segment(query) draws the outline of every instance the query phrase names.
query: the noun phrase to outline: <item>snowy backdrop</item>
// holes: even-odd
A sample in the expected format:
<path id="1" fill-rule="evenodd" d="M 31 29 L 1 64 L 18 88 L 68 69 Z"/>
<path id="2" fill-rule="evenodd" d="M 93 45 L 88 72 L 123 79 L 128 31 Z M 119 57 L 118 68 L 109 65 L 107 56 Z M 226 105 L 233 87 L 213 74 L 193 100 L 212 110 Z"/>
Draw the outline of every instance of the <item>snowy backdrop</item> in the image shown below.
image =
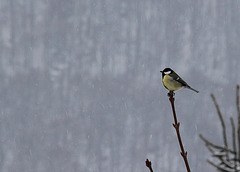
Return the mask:
<path id="1" fill-rule="evenodd" d="M 198 135 L 201 133 L 216 144 L 223 144 L 221 127 L 213 104 L 210 97 L 210 92 L 215 94 L 228 125 L 230 116 L 236 117 L 235 98 L 235 85 L 240 82 L 240 1 L 210 0 L 179 1 L 175 0 L 58 0 L 0 0 L 0 7 L 0 159 L 0 172 L 7 172 L 149 172 L 144 163 L 147 157 L 151 160 L 155 171 L 168 172 L 186 172 L 177 141 L 176 134 L 172 125 L 173 119 L 167 95 L 167 91 L 162 85 L 159 71 L 167 67 L 171 67 L 194 88 L 200 91 L 199 95 L 189 90 L 180 90 L 176 95 L 176 108 L 178 119 L 181 123 L 180 129 L 185 148 L 188 152 L 190 166 L 193 172 L 216 171 L 205 161 L 210 155 Z"/>

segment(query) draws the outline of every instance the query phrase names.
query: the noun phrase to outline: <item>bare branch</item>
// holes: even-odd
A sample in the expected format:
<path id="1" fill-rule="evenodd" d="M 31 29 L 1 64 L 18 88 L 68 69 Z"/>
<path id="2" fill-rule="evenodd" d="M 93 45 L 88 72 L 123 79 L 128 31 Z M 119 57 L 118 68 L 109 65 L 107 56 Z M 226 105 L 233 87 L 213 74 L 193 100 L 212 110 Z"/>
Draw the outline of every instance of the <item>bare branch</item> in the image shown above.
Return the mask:
<path id="1" fill-rule="evenodd" d="M 236 155 L 237 157 L 236 148 L 236 140 L 235 127 L 234 122 L 232 117 L 230 117 L 231 124 L 232 128 L 232 137 L 233 151 L 235 152 L 234 155 L 234 159 L 237 159 Z M 237 163 L 238 162 L 234 161 L 234 168 L 236 172 L 237 170 Z"/>
<path id="2" fill-rule="evenodd" d="M 178 140 L 179 142 L 180 147 L 181 151 L 181 154 L 184 160 L 187 171 L 189 172 L 191 171 L 188 163 L 187 156 L 187 152 L 185 152 L 182 142 L 179 130 L 180 123 L 177 120 L 177 116 L 175 111 L 174 100 L 175 100 L 174 97 L 174 93 L 175 92 L 171 91 L 168 93 L 169 99 L 169 100 L 171 103 L 171 105 L 173 113 L 174 121 L 175 123 L 173 125 L 176 131 Z"/>
<path id="3" fill-rule="evenodd" d="M 206 145 L 209 145 L 213 147 L 213 148 L 220 149 L 220 151 L 224 151 L 229 152 L 233 154 L 237 153 L 232 150 L 221 146 L 216 145 L 209 141 L 203 136 L 200 134 L 199 133 L 199 137 L 204 141 Z"/>
<path id="4" fill-rule="evenodd" d="M 226 168 L 221 167 L 218 165 L 209 160 L 207 160 L 207 162 L 219 170 L 223 172 L 229 172 L 229 170 L 224 169 Z"/>
<path id="5" fill-rule="evenodd" d="M 238 159 L 240 159 L 240 110 L 239 95 L 239 85 L 237 85 L 236 88 L 236 104 L 237 108 L 238 120 Z"/>
<path id="6" fill-rule="evenodd" d="M 150 172 L 154 172 L 153 171 L 151 164 L 151 160 L 150 162 L 147 158 L 145 162 L 147 167 L 149 168 Z"/>
<path id="7" fill-rule="evenodd" d="M 237 108 L 238 118 L 240 115 L 240 109 L 239 96 L 239 85 L 237 85 L 236 88 L 236 104 Z"/>
<path id="8" fill-rule="evenodd" d="M 232 117 L 230 118 L 232 133 L 232 149 L 228 148 L 228 144 L 227 140 L 225 123 L 222 116 L 221 112 L 214 95 L 212 93 L 211 96 L 217 111 L 218 116 L 220 120 L 222 128 L 222 132 L 224 144 L 225 145 L 221 146 L 214 144 L 205 138 L 200 134 L 199 136 L 205 143 L 205 145 L 211 153 L 213 158 L 218 161 L 217 162 L 213 162 L 209 160 L 206 161 L 209 163 L 220 171 L 227 172 L 235 172 L 239 171 L 240 165 L 240 106 L 239 93 L 240 89 L 239 85 L 237 85 L 236 94 L 236 102 L 238 117 L 237 129 L 237 133 L 236 135 L 236 130 L 234 120 Z"/>
<path id="9" fill-rule="evenodd" d="M 223 137 L 224 145 L 227 150 L 228 148 L 228 146 L 226 134 L 226 129 L 224 121 L 219 107 L 216 100 L 214 95 L 212 93 L 211 96 L 217 110 L 217 113 L 221 122 L 222 127 L 223 131 L 222 129 Z M 227 158 L 228 160 L 228 152 L 226 152 Z"/>

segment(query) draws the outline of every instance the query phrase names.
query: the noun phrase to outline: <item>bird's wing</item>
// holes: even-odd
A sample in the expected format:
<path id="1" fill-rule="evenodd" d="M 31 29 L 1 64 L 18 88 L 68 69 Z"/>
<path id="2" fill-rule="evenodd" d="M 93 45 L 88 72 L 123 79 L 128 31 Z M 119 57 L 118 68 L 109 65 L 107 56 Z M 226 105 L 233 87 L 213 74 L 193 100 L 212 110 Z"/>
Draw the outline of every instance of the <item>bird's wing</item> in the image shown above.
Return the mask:
<path id="1" fill-rule="evenodd" d="M 192 88 L 179 76 L 178 76 L 175 72 L 172 76 L 174 80 L 178 81 L 180 83 L 185 87 L 190 89 L 198 93 L 200 92 Z"/>
<path id="2" fill-rule="evenodd" d="M 188 87 L 189 85 L 179 76 L 175 73 L 174 75 L 173 73 L 173 79 L 179 82 L 184 86 Z"/>

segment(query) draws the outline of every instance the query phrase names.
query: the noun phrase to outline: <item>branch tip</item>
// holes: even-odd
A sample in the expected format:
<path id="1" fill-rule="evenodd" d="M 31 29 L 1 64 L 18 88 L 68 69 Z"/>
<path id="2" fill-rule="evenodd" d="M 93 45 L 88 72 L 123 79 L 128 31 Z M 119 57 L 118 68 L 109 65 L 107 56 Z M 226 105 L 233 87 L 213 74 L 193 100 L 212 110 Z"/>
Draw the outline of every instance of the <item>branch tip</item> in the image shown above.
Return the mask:
<path id="1" fill-rule="evenodd" d="M 151 164 L 151 160 L 150 162 L 147 158 L 145 162 L 146 163 L 146 167 L 148 167 L 150 171 L 150 172 L 154 172 L 153 171 Z"/>
<path id="2" fill-rule="evenodd" d="M 173 91 L 169 91 L 168 96 L 169 96 L 169 100 L 171 104 L 173 115 L 174 120 L 173 127 L 175 128 L 179 144 L 181 151 L 180 153 L 183 158 L 187 171 L 188 172 L 190 172 L 191 171 L 188 163 L 187 156 L 186 157 L 187 153 L 187 152 L 184 151 L 184 145 L 183 147 L 181 136 L 179 130 L 180 122 L 178 122 L 176 113 L 174 104 L 174 100 L 175 100 L 173 96 L 174 96 L 175 93 Z"/>
<path id="3" fill-rule="evenodd" d="M 146 160 L 145 163 L 146 161 L 146 166 L 149 167 L 151 167 L 151 160 L 150 162 L 147 158 Z"/>

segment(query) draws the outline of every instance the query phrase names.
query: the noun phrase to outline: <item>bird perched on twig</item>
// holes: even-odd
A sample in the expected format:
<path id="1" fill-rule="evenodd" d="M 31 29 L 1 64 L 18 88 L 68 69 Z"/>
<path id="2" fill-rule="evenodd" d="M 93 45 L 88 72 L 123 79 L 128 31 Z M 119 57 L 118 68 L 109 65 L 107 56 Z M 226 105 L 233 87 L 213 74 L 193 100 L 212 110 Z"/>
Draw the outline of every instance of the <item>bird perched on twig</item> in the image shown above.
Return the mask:
<path id="1" fill-rule="evenodd" d="M 177 74 L 170 68 L 166 68 L 162 71 L 160 71 L 162 74 L 162 82 L 165 88 L 169 90 L 169 91 L 173 91 L 174 92 L 182 88 L 187 88 L 197 93 L 200 92 L 192 88 Z"/>

